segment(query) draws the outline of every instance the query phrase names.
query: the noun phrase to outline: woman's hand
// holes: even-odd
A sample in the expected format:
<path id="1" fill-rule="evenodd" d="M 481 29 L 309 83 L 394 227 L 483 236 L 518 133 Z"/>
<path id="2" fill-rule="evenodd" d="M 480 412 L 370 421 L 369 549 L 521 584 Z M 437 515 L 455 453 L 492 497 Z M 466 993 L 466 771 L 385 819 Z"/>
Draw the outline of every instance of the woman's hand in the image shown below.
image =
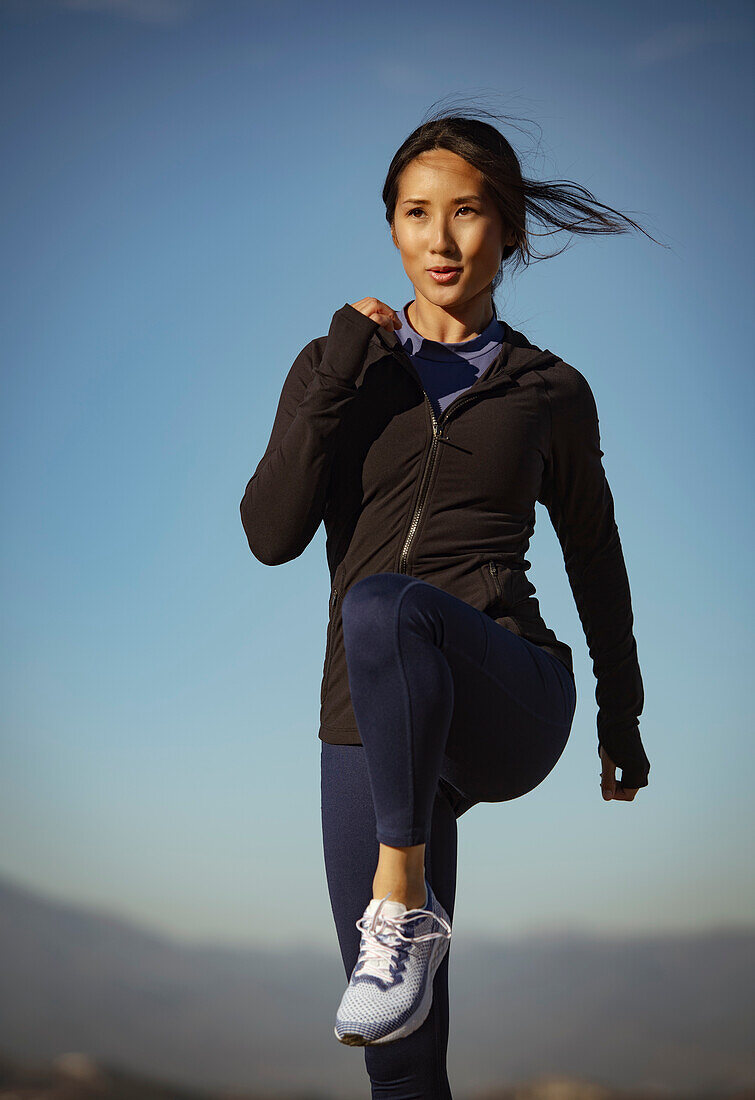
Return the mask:
<path id="1" fill-rule="evenodd" d="M 386 304 L 374 297 L 366 297 L 351 306 L 378 323 L 390 333 L 401 327 L 401 323 L 396 312 Z"/>
<path id="2" fill-rule="evenodd" d="M 625 788 L 617 782 L 615 777 L 616 767 L 601 744 L 600 749 L 600 757 L 602 762 L 601 783 L 602 794 L 605 801 L 616 800 L 632 801 L 640 789 Z"/>

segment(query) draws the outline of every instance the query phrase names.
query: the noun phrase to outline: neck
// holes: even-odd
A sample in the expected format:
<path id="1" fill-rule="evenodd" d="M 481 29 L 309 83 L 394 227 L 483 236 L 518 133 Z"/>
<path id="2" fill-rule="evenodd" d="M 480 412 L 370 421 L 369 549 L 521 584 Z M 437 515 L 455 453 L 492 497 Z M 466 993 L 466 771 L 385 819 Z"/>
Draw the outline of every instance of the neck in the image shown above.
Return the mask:
<path id="1" fill-rule="evenodd" d="M 445 343 L 460 343 L 475 338 L 496 318 L 490 293 L 475 299 L 446 308 L 437 305 L 418 295 L 407 307 L 405 312 L 407 319 L 416 332 L 425 339 Z"/>

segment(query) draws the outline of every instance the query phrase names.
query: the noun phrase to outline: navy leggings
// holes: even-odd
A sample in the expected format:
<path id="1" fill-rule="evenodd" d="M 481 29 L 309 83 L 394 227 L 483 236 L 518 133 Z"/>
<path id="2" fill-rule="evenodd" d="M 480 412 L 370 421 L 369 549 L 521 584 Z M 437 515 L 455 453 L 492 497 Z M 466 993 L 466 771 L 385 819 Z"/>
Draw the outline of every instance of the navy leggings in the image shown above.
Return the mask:
<path id="1" fill-rule="evenodd" d="M 360 579 L 343 597 L 342 618 L 350 691 L 362 745 L 321 745 L 321 801 L 323 844 L 328 888 L 347 981 L 357 961 L 361 935 L 355 924 L 370 901 L 380 842 L 397 847 L 425 843 L 425 875 L 452 922 L 455 902 L 457 819 L 476 803 L 507 801 L 530 792 L 551 772 L 567 744 L 577 700 L 573 675 L 555 656 L 517 635 L 462 600 L 425 581 L 400 573 L 381 573 Z M 394 1043 L 362 1048 L 374 1098 L 398 1100 L 452 1100 L 445 1064 L 449 1029 L 448 951 L 435 976 L 432 1010 L 421 1028 Z"/>

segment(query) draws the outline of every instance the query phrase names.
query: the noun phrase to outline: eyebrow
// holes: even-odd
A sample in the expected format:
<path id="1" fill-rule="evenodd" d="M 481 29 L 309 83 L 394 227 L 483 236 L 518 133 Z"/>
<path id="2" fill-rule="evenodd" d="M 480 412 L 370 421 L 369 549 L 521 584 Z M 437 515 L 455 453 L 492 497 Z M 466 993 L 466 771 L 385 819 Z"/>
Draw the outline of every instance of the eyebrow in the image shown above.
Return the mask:
<path id="1" fill-rule="evenodd" d="M 451 201 L 454 203 L 458 203 L 472 201 L 482 202 L 480 196 L 473 194 L 455 198 Z M 420 198 L 410 198 L 402 201 L 402 205 L 409 203 L 417 204 L 420 205 L 427 204 L 429 200 Z"/>

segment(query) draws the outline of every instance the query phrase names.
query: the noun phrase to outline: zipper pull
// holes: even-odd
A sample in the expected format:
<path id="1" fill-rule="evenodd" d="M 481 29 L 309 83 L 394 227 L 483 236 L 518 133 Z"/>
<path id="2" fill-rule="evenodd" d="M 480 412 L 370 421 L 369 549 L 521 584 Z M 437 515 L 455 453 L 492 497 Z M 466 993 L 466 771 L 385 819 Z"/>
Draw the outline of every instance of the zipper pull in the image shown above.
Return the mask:
<path id="1" fill-rule="evenodd" d="M 435 439 L 438 443 L 442 443 L 456 448 L 466 453 L 469 453 L 468 449 L 452 441 L 443 434 L 447 425 L 446 422 L 440 423 L 439 421 L 435 435 Z"/>

